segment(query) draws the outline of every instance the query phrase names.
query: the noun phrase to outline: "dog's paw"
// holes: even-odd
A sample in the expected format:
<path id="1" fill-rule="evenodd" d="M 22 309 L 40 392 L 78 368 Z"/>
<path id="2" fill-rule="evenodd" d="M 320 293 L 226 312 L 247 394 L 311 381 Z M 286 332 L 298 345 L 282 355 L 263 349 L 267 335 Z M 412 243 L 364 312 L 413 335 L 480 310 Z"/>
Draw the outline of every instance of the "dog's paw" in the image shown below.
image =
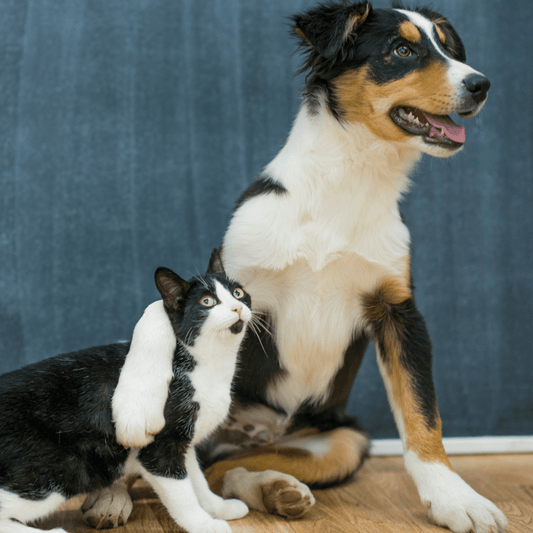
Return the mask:
<path id="1" fill-rule="evenodd" d="M 262 486 L 263 498 L 263 502 L 268 511 L 289 518 L 299 518 L 308 512 L 315 502 L 313 495 L 308 487 L 294 479 L 290 480 L 282 478 L 267 482 Z"/>
<path id="2" fill-rule="evenodd" d="M 315 499 L 308 487 L 292 476 L 271 470 L 260 472 L 249 472 L 243 467 L 232 470 L 226 473 L 224 478 L 223 493 L 224 497 L 234 496 L 245 502 L 248 507 L 260 511 L 278 514 L 288 518 L 301 518 L 315 503 Z"/>
<path id="3" fill-rule="evenodd" d="M 447 527 L 455 533 L 502 533 L 507 530 L 508 524 L 506 517 L 492 502 L 479 494 L 473 489 L 457 474 L 441 463 L 429 463 L 422 461 L 412 452 L 407 452 L 405 458 L 406 467 L 416 483 L 421 500 L 427 509 L 429 518 L 438 525 Z"/>
<path id="4" fill-rule="evenodd" d="M 502 533 L 507 530 L 508 524 L 506 517 L 492 502 L 480 495 L 459 478 L 464 486 L 457 484 L 454 492 L 449 492 L 444 495 L 440 494 L 432 499 L 421 499 L 428 509 L 428 515 L 431 520 L 438 525 L 447 527 L 455 533 Z"/>
<path id="5" fill-rule="evenodd" d="M 109 529 L 126 524 L 129 517 L 132 511 L 133 505 L 124 482 L 117 481 L 109 488 L 94 492 L 89 494 L 86 499 L 81 508 L 85 520 L 93 527 L 97 529 Z"/>

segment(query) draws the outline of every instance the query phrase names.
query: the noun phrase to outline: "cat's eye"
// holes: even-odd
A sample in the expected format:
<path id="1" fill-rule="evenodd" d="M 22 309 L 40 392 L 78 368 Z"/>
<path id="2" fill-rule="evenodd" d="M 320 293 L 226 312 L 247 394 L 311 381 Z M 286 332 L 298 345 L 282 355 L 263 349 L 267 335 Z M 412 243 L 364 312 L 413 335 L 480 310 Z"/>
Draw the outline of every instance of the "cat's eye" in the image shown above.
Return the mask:
<path id="1" fill-rule="evenodd" d="M 203 297 L 200 301 L 201 305 L 205 306 L 206 307 L 212 307 L 216 305 L 216 301 L 213 297 L 205 296 L 207 297 Z"/>
<path id="2" fill-rule="evenodd" d="M 240 299 L 243 298 L 244 294 L 244 292 L 242 289 L 238 288 L 237 288 L 233 291 L 233 295 L 236 299 Z"/>

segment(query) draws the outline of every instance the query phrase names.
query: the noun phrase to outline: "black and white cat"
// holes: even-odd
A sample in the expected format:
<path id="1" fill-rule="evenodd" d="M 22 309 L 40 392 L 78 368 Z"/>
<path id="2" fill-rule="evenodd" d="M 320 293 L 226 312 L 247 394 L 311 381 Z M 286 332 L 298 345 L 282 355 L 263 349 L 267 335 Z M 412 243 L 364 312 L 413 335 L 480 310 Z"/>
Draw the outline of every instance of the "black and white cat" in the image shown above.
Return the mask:
<path id="1" fill-rule="evenodd" d="M 0 533 L 27 533 L 37 531 L 24 524 L 48 515 L 69 498 L 116 484 L 125 475 L 140 475 L 149 482 L 175 521 L 190 533 L 229 533 L 231 529 L 225 520 L 239 519 L 248 513 L 247 505 L 238 500 L 224 500 L 211 492 L 197 461 L 195 445 L 210 435 L 228 415 L 231 399 L 231 389 L 239 348 L 251 315 L 251 298 L 240 286 L 225 276 L 218 250 L 214 250 L 207 274 L 185 281 L 168 269 L 159 268 L 154 277 L 177 340 L 164 415 L 167 425 L 145 448 L 128 449 L 117 442 L 112 417 L 112 398 L 129 349 L 129 344 L 116 344 L 97 347 L 55 357 L 0 376 Z M 64 533 L 64 529 L 53 529 L 55 533 Z"/>

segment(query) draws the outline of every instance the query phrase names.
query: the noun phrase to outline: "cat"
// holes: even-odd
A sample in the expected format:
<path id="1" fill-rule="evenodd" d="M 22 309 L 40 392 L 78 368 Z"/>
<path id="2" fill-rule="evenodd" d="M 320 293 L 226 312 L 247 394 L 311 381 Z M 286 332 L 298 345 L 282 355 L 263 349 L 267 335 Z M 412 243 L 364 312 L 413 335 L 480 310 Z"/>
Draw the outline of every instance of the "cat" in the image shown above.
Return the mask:
<path id="1" fill-rule="evenodd" d="M 243 517 L 249 510 L 240 500 L 224 500 L 211 492 L 197 460 L 195 446 L 212 434 L 227 416 L 231 401 L 231 389 L 240 345 L 251 317 L 251 299 L 241 286 L 226 278 L 219 253 L 215 248 L 211 257 L 207 274 L 185 281 L 171 270 L 161 267 L 156 270 L 155 281 L 162 298 L 160 302 L 170 320 L 177 340 L 164 415 L 167 422 L 163 429 L 147 447 L 130 449 L 118 444 L 112 418 L 112 398 L 130 346 L 126 343 L 100 346 L 54 357 L 0 376 L 0 532 L 5 533 L 27 533 L 40 531 L 24 525 L 51 513 L 69 498 L 110 486 L 126 475 L 140 475 L 151 485 L 174 520 L 189 533 L 231 533 L 231 528 L 226 521 Z M 53 533 L 66 533 L 60 528 Z"/>

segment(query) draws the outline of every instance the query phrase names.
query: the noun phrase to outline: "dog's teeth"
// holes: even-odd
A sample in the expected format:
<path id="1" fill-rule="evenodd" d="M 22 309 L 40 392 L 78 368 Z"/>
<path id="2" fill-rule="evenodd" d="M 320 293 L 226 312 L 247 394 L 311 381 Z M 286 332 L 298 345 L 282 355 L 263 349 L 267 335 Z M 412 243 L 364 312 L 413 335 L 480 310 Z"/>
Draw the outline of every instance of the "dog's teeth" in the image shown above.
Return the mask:
<path id="1" fill-rule="evenodd" d="M 418 117 L 416 117 L 415 116 L 414 121 L 417 125 L 421 125 L 420 124 Z"/>
<path id="2" fill-rule="evenodd" d="M 409 112 L 409 113 L 407 117 L 409 120 L 413 121 L 414 117 L 412 113 L 413 112 Z"/>
<path id="3" fill-rule="evenodd" d="M 401 118 L 405 118 L 407 115 L 406 111 L 405 110 L 405 109 L 400 107 L 398 111 L 399 115 Z"/>

